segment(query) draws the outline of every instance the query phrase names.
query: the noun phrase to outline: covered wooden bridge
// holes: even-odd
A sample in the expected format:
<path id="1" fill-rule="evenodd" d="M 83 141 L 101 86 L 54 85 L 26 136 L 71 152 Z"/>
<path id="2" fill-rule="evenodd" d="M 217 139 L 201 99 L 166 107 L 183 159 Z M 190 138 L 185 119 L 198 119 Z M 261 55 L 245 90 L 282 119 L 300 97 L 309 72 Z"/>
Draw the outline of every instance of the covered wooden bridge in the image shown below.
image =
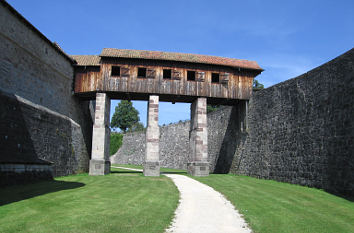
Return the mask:
<path id="1" fill-rule="evenodd" d="M 160 175 L 159 154 L 159 136 L 158 115 L 159 101 L 178 102 L 184 102 L 191 103 L 190 154 L 190 160 L 187 167 L 190 174 L 197 176 L 204 176 L 209 174 L 207 133 L 207 117 L 206 112 L 207 104 L 231 105 L 242 104 L 247 109 L 247 102 L 251 96 L 254 77 L 263 71 L 256 62 L 236 59 L 202 55 L 166 52 L 118 49 L 104 48 L 100 55 L 78 55 L 72 56 L 77 62 L 75 73 L 75 95 L 83 99 L 96 100 L 95 119 L 93 130 L 92 153 L 90 164 L 90 175 L 103 175 L 109 173 L 110 169 L 109 155 L 110 119 L 110 99 L 148 100 L 148 116 L 146 136 L 146 154 L 144 168 L 144 176 L 156 176 Z"/>

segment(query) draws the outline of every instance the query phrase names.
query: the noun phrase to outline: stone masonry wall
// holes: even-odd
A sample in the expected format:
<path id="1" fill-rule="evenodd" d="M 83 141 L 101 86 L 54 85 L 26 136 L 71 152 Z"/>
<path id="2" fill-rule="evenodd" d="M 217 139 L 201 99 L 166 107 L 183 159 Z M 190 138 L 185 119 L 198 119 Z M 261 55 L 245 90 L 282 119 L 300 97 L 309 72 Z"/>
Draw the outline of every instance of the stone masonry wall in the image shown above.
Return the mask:
<path id="1" fill-rule="evenodd" d="M 208 122 L 208 153 L 211 172 L 228 173 L 236 148 L 237 141 L 235 140 L 240 124 L 238 124 L 238 106 L 234 107 L 223 107 L 219 110 L 208 114 L 207 118 Z M 189 159 L 189 138 L 190 122 L 186 121 L 160 127 L 160 159 L 162 167 L 166 167 L 180 169 L 186 169 L 186 166 Z M 145 132 L 136 132 L 124 134 L 122 146 L 115 155 L 111 157 L 111 163 L 128 164 L 134 164 L 141 165 L 144 163 L 145 149 Z M 237 119 L 234 121 L 229 121 L 230 117 Z"/>
<path id="2" fill-rule="evenodd" d="M 166 126 L 160 127 L 160 167 L 166 167 L 180 169 L 186 169 L 187 162 L 189 150 L 189 126 L 190 128 L 189 121 L 176 124 L 171 124 Z M 111 163 L 144 165 L 145 156 L 145 142 L 146 138 L 145 136 L 145 132 L 137 132 L 133 133 L 126 133 L 123 137 L 123 141 L 122 146 L 115 155 L 111 156 Z"/>
<path id="3" fill-rule="evenodd" d="M 62 176 L 71 174 L 82 171 L 87 171 L 88 158 L 86 148 L 80 125 L 64 115 L 59 114 L 44 107 L 33 103 L 18 96 L 11 94 L 0 92 L 0 108 L 1 112 L 0 123 L 0 135 L 1 163 L 26 164 L 46 164 L 48 161 L 53 163 L 52 168 L 54 176 Z"/>
<path id="4" fill-rule="evenodd" d="M 322 188 L 335 193 L 348 194 L 354 195 L 354 48 L 346 53 L 327 63 L 296 78 L 289 80 L 255 93 L 249 102 L 249 128 L 246 136 L 236 152 L 231 171 L 236 173 L 269 179 Z"/>
<path id="5" fill-rule="evenodd" d="M 88 160 L 91 148 L 92 121 L 88 109 L 88 102 L 81 102 L 73 96 L 73 83 L 74 71 L 70 60 L 56 49 L 45 37 L 35 30 L 5 2 L 1 2 L 0 7 L 0 58 L 0 91 L 11 98 L 21 98 L 21 109 L 26 109 L 22 113 L 29 114 L 20 116 L 27 121 L 25 131 L 30 132 L 30 137 L 36 153 L 39 159 L 44 158 L 54 163 L 54 176 L 69 174 L 88 169 Z M 6 157 L 0 155 L 0 162 L 5 163 L 8 156 L 17 156 L 13 154 L 8 154 L 17 148 L 10 149 L 7 145 L 1 144 L 9 151 L 2 151 L 2 155 L 7 153 Z M 2 127 L 8 127 L 11 116 L 1 114 Z M 13 145 L 17 145 L 16 141 L 21 141 L 21 134 L 13 135 L 7 137 L 14 141 Z M 34 155 L 27 153 L 27 157 L 19 156 L 25 161 Z M 2 101 L 6 104 L 11 104 L 7 98 Z M 76 137 L 80 137 L 83 141 L 78 144 Z M 5 139 L 1 138 L 0 143 L 8 143 Z M 47 151 L 47 147 L 55 147 L 56 149 Z M 37 128 L 35 132 L 31 132 L 33 127 Z M 1 128 L 2 133 L 8 129 Z M 68 137 L 63 141 L 62 136 Z M 13 114 L 20 114 L 16 110 Z"/>

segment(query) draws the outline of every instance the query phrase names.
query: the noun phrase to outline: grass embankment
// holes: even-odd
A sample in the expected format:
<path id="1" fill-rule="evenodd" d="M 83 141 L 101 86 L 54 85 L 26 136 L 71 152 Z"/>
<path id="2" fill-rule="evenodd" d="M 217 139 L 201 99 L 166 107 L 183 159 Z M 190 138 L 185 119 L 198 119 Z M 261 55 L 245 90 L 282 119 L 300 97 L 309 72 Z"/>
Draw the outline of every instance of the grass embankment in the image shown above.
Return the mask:
<path id="1" fill-rule="evenodd" d="M 57 178 L 53 181 L 43 182 L 32 184 L 14 186 L 0 189 L 0 232 L 127 232 L 162 232 L 170 223 L 178 203 L 179 196 L 178 191 L 170 179 L 166 177 L 145 177 L 140 173 L 112 168 L 113 173 L 106 176 L 89 176 L 85 174 Z"/>
<path id="2" fill-rule="evenodd" d="M 283 233 L 290 232 L 303 233 L 307 232 L 316 233 L 334 232 L 343 233 L 354 232 L 354 203 L 344 199 L 327 193 L 321 190 L 295 185 L 268 180 L 263 180 L 245 176 L 225 175 L 219 175 L 213 174 L 208 177 L 193 177 L 193 178 L 212 187 L 216 190 L 224 194 L 244 216 L 246 220 L 255 232 L 268 233 L 274 233 L 279 232 Z"/>

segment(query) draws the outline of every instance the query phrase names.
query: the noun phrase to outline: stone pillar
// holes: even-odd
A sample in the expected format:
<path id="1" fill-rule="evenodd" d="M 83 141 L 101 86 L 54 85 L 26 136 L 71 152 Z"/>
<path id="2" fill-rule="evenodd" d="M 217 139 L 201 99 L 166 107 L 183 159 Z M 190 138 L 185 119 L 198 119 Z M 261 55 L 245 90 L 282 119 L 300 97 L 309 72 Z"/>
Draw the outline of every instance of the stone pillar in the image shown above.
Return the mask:
<path id="1" fill-rule="evenodd" d="M 207 98 L 198 98 L 191 104 L 191 111 L 190 132 L 189 136 L 190 150 L 190 161 L 187 165 L 188 173 L 194 176 L 208 176 L 209 174 L 208 149 L 208 145 L 207 141 L 208 137 L 207 132 Z"/>
<path id="2" fill-rule="evenodd" d="M 159 139 L 160 135 L 158 121 L 158 116 L 159 96 L 153 95 L 149 96 L 147 120 L 146 139 L 146 150 L 144 168 L 144 176 L 160 176 L 160 172 L 159 151 Z"/>
<path id="3" fill-rule="evenodd" d="M 97 93 L 96 96 L 95 117 L 93 129 L 92 142 L 92 154 L 90 162 L 89 171 L 89 175 L 104 175 L 110 172 L 109 150 L 110 132 L 110 99 L 108 98 L 106 93 Z"/>

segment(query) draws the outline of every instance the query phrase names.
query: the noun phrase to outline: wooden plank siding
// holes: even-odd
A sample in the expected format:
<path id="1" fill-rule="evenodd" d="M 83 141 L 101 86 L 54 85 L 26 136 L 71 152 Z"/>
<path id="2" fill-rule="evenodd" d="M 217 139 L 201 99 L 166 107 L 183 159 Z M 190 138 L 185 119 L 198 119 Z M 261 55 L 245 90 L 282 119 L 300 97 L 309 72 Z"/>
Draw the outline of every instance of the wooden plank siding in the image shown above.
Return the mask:
<path id="1" fill-rule="evenodd" d="M 203 97 L 232 100 L 234 99 L 245 100 L 249 99 L 252 93 L 253 78 L 260 73 L 258 71 L 222 66 L 203 64 L 199 64 L 180 62 L 137 59 L 115 58 L 102 58 L 99 67 L 77 67 L 75 74 L 75 94 L 78 96 L 94 97 L 94 92 L 108 92 L 113 96 L 121 94 L 134 96 L 139 94 L 140 98 L 147 99 L 149 94 L 156 94 L 164 96 L 164 100 L 175 102 L 184 101 L 189 102 L 192 98 L 187 97 Z M 196 71 L 195 78 L 203 78 L 205 80 L 187 81 L 187 71 Z M 121 76 L 111 76 L 112 66 L 117 66 L 121 67 Z M 163 79 L 163 69 L 171 69 L 171 79 Z M 146 78 L 138 77 L 138 68 L 146 68 Z M 212 83 L 212 73 L 219 73 L 219 83 Z M 224 73 L 229 74 L 227 83 L 222 82 Z M 123 75 L 122 71 L 124 68 L 128 75 Z M 155 73 L 155 78 L 150 76 Z M 200 74 L 196 72 L 205 72 Z"/>

